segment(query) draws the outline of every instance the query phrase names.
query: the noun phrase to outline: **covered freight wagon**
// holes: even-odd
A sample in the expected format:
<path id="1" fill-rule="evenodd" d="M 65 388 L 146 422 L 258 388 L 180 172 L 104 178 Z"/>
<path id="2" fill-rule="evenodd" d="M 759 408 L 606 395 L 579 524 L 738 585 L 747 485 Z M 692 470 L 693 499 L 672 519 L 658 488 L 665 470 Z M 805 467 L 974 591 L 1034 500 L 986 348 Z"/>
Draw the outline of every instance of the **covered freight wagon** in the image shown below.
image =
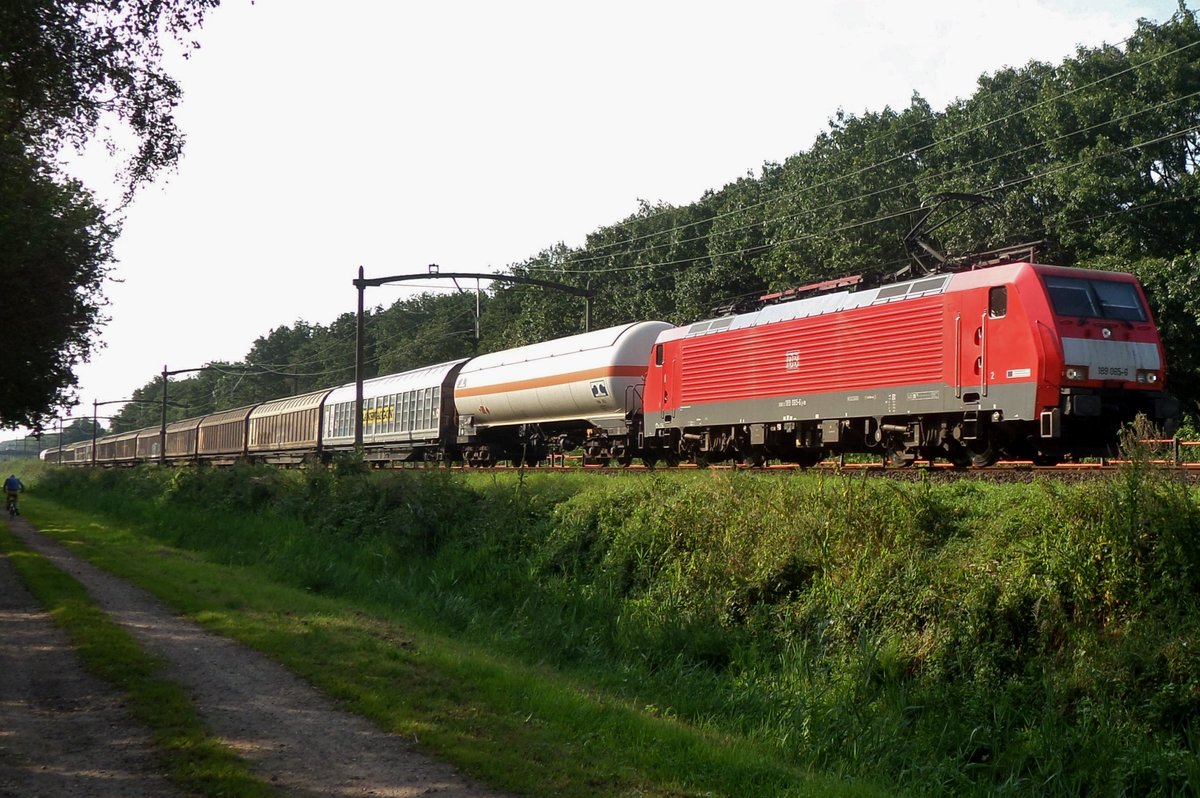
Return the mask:
<path id="1" fill-rule="evenodd" d="M 321 456 L 322 405 L 326 397 L 332 392 L 329 388 L 314 392 L 262 403 L 250 412 L 247 422 L 247 455 L 252 459 L 281 464 L 297 464 Z"/>
<path id="2" fill-rule="evenodd" d="M 256 405 L 250 405 L 239 408 L 222 411 L 204 417 L 200 422 L 197 429 L 197 457 L 204 461 L 223 464 L 231 463 L 246 456 L 247 428 L 247 418 Z"/>
<path id="3" fill-rule="evenodd" d="M 398 374 L 383 376 L 363 382 L 363 457 L 371 461 L 397 461 L 443 459 L 453 455 L 457 430 L 453 393 L 454 382 L 465 359 L 460 359 Z M 336 388 L 325 400 L 322 448 L 327 452 L 352 449 L 354 444 L 355 383 Z"/>

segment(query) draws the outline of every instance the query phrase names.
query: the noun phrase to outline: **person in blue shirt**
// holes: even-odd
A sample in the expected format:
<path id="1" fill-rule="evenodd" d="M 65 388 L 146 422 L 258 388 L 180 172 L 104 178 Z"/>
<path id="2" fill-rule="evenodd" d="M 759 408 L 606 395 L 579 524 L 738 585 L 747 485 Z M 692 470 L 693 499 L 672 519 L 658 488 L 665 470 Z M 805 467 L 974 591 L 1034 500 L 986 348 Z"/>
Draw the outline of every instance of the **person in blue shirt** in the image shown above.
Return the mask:
<path id="1" fill-rule="evenodd" d="M 9 476 L 4 483 L 4 489 L 7 501 L 6 504 L 10 515 L 18 515 L 17 501 L 18 494 L 24 490 L 24 486 L 20 479 L 15 474 Z"/>

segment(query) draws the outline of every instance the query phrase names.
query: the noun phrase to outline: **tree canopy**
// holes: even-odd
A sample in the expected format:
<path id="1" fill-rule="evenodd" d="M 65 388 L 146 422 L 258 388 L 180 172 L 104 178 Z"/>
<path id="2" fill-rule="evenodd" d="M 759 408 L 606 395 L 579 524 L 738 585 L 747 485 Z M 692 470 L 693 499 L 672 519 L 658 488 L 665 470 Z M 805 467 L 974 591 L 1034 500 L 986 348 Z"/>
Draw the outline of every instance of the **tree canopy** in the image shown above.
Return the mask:
<path id="1" fill-rule="evenodd" d="M 185 138 L 173 119 L 181 88 L 162 68 L 162 41 L 166 36 L 182 41 L 219 0 L 127 0 L 102 4 L 80 0 L 6 0 L 0 6 L 0 329 L 5 330 L 6 369 L 0 384 L 0 426 L 38 426 L 59 406 L 69 404 L 77 381 L 73 369 L 93 351 L 104 305 L 103 286 L 112 262 L 112 243 L 120 230 L 90 192 L 59 170 L 59 154 L 65 146 L 81 147 L 95 137 L 107 121 L 121 121 L 137 144 L 119 169 L 126 199 L 162 170 L 176 164 Z"/>
<path id="2" fill-rule="evenodd" d="M 1181 5 L 1178 14 L 1162 24 L 1140 21 L 1128 39 L 1116 45 L 1082 48 L 1058 65 L 1035 62 L 980 77 L 974 93 L 937 112 L 916 93 L 906 108 L 850 114 L 838 110 L 809 149 L 707 193 L 686 207 L 644 202 L 625 219 L 599 228 L 579 247 L 556 244 L 511 267 L 513 273 L 594 289 L 595 327 L 654 318 L 682 324 L 770 291 L 853 274 L 883 280 L 911 263 L 904 241 L 926 199 L 945 192 L 981 193 L 992 201 L 977 212 L 959 216 L 937 231 L 937 247 L 950 256 L 1042 239 L 1052 244 L 1038 259 L 1061 265 L 1131 271 L 1139 275 L 1147 290 L 1167 347 L 1170 384 L 1193 414 L 1200 410 L 1200 362 L 1192 347 L 1200 332 L 1200 280 L 1195 273 L 1200 248 L 1200 31 L 1195 14 Z M 582 313 L 576 298 L 527 286 L 496 284 L 483 299 L 480 339 L 473 336 L 473 298 L 451 294 L 426 296 L 371 311 L 367 322 L 367 361 L 372 373 L 387 373 L 578 332 Z M 343 383 L 353 378 L 353 319 L 345 315 L 326 327 L 301 321 L 260 338 L 244 361 L 263 373 L 238 378 L 237 403 Z"/>

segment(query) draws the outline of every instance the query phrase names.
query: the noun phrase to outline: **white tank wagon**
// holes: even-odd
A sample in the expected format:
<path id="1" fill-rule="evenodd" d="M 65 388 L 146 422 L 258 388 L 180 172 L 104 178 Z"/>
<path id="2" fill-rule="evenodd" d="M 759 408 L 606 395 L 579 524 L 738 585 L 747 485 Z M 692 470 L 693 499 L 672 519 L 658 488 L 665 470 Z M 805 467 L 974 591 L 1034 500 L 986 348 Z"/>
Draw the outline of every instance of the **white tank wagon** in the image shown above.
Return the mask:
<path id="1" fill-rule="evenodd" d="M 465 462 L 484 466 L 505 459 L 519 462 L 537 462 L 553 451 L 584 447 L 585 462 L 629 461 L 636 446 L 642 409 L 642 393 L 651 349 L 659 333 L 673 326 L 663 321 L 633 323 L 475 357 L 463 366 L 455 383 L 454 400 L 459 419 L 458 441 Z"/>
<path id="2" fill-rule="evenodd" d="M 363 381 L 363 458 L 369 461 L 441 460 L 450 458 L 457 430 L 453 393 L 454 382 L 466 358 L 400 373 Z M 324 413 L 323 450 L 327 453 L 354 448 L 355 383 L 351 383 L 333 390 L 325 401 Z"/>

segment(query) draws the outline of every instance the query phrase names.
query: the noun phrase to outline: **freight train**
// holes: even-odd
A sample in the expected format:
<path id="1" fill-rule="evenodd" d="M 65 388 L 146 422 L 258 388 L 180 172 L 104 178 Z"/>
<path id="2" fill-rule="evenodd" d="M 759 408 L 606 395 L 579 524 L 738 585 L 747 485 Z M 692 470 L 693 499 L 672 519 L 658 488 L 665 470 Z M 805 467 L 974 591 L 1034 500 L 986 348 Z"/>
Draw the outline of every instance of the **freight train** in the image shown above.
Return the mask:
<path id="1" fill-rule="evenodd" d="M 867 288 L 852 278 L 765 297 L 757 309 L 678 326 L 659 321 L 641 321 L 364 381 L 363 458 L 378 465 L 418 462 L 534 465 L 559 452 L 580 451 L 584 463 L 703 463 L 729 461 L 759 466 L 773 461 L 810 465 L 838 453 L 873 453 L 897 465 L 941 457 L 961 466 L 987 466 L 999 459 L 1031 459 L 1042 462 L 1115 453 L 1120 428 L 1141 414 L 1172 432 L 1179 405 L 1166 391 L 1164 350 L 1142 290 L 1133 275 L 1015 262 Z M 47 450 L 43 457 L 68 463 L 125 464 L 148 462 L 228 464 L 240 460 L 285 464 L 320 462 L 354 449 L 355 385 L 350 384 L 151 428 Z"/>

